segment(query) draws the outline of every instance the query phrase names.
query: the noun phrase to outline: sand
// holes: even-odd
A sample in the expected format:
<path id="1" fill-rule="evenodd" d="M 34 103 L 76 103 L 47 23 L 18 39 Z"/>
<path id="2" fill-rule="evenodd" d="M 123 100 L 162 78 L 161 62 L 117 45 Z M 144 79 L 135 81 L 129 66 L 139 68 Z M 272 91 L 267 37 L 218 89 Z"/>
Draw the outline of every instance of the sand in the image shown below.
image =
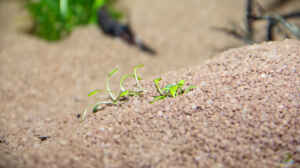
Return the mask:
<path id="1" fill-rule="evenodd" d="M 0 1 L 0 17 L 5 26 L 1 26 L 0 55 L 0 167 L 102 167 L 270 167 L 280 167 L 284 158 L 291 153 L 294 163 L 293 168 L 300 165 L 300 134 L 299 130 L 300 96 L 300 43 L 295 40 L 267 43 L 229 50 L 220 54 L 220 51 L 229 47 L 242 45 L 239 41 L 210 29 L 214 26 L 230 26 L 228 20 L 239 22 L 242 17 L 242 1 L 219 1 L 215 0 L 204 2 L 193 0 L 189 3 L 157 0 L 149 1 L 132 0 L 124 3 L 130 3 L 130 19 L 138 34 L 159 52 L 158 56 L 152 57 L 126 45 L 122 41 L 105 37 L 94 25 L 79 28 L 68 38 L 58 43 L 48 43 L 22 33 L 17 27 L 18 13 L 25 12 L 16 1 Z M 120 107 L 108 107 L 94 114 L 90 112 L 85 121 L 81 122 L 76 116 L 89 104 L 95 101 L 87 96 L 88 91 L 98 88 L 104 88 L 106 74 L 114 67 L 119 67 L 122 73 L 130 72 L 133 66 L 141 63 L 146 66 L 138 72 L 143 76 L 142 86 L 147 90 L 143 97 L 134 97 Z M 149 104 L 156 92 L 152 80 L 157 77 L 163 77 L 162 84 L 173 83 L 183 78 L 188 83 L 198 87 L 185 95 Z M 284 11 L 296 8 L 298 3 L 280 10 Z M 118 83 L 117 78 L 112 81 L 112 86 L 116 91 Z M 48 136 L 48 140 L 40 141 L 39 136 Z"/>

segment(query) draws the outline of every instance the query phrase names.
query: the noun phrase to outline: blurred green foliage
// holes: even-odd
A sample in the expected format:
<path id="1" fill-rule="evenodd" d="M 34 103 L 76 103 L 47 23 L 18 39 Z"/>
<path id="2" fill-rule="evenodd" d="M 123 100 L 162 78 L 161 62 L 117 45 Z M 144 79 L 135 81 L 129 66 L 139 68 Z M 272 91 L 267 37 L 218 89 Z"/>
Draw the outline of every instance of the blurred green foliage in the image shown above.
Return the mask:
<path id="1" fill-rule="evenodd" d="M 34 23 L 30 33 L 49 41 L 54 41 L 59 40 L 65 37 L 71 33 L 74 28 L 81 25 L 85 25 L 97 22 L 97 11 L 101 6 L 106 5 L 110 13 L 114 18 L 118 19 L 122 17 L 122 14 L 114 8 L 116 0 L 26 0 L 26 7 L 32 17 Z"/>

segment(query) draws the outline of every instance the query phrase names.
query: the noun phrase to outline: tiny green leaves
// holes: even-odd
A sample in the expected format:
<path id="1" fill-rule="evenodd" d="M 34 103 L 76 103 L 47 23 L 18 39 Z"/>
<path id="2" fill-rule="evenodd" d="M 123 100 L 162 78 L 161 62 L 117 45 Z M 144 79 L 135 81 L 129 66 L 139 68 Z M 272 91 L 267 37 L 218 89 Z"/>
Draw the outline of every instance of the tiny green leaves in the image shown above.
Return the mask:
<path id="1" fill-rule="evenodd" d="M 154 96 L 154 100 L 149 103 L 152 104 L 157 101 L 160 100 L 165 99 L 167 97 L 165 96 Z"/>
<path id="2" fill-rule="evenodd" d="M 287 153 L 287 155 L 286 153 L 282 161 L 281 162 L 280 167 L 285 168 L 292 167 L 295 163 L 294 158 L 293 160 L 293 155 L 291 153 Z M 297 167 L 296 165 L 295 167 Z"/>
<path id="3" fill-rule="evenodd" d="M 168 97 L 172 97 L 175 98 L 176 96 L 184 94 L 190 92 L 196 86 L 190 86 L 186 89 L 183 89 L 184 83 L 185 85 L 185 80 L 181 80 L 176 84 L 169 84 L 164 87 L 165 88 L 160 88 L 159 83 L 162 79 L 160 78 L 158 78 L 154 80 L 154 82 L 156 89 L 160 95 L 158 96 L 154 96 L 154 100 L 150 102 L 151 104 L 159 100 L 160 100 L 164 99 Z"/>
<path id="4" fill-rule="evenodd" d="M 113 100 L 111 101 L 116 101 L 116 98 L 112 92 L 110 86 L 110 80 L 113 75 L 120 70 L 117 69 L 119 68 L 115 68 L 108 74 L 106 82 L 106 89 L 109 94 L 111 99 Z"/>
<path id="5" fill-rule="evenodd" d="M 138 76 L 137 71 L 137 69 L 144 67 L 144 65 L 142 64 L 140 64 L 134 67 L 134 77 L 136 81 L 137 87 L 138 85 L 139 90 L 143 90 L 143 89 L 140 84 L 139 81 L 140 80 L 142 79 Z"/>
<path id="6" fill-rule="evenodd" d="M 156 78 L 158 79 L 154 79 L 154 83 L 156 88 L 160 95 L 163 95 L 163 91 L 161 89 L 159 85 L 159 82 L 163 79 L 161 78 Z"/>
<path id="7" fill-rule="evenodd" d="M 128 92 L 130 91 L 126 90 L 122 92 L 121 92 L 119 96 L 121 98 L 126 96 L 130 93 Z"/>
<path id="8" fill-rule="evenodd" d="M 180 80 L 177 84 L 178 87 L 181 88 L 184 86 L 185 80 Z"/>
<path id="9" fill-rule="evenodd" d="M 108 78 L 111 78 L 115 73 L 119 71 L 119 69 L 117 68 L 115 68 L 108 74 Z"/>
<path id="10" fill-rule="evenodd" d="M 170 87 L 169 90 L 170 93 L 172 97 L 176 97 L 177 95 L 178 85 L 174 85 Z"/>
<path id="11" fill-rule="evenodd" d="M 113 93 L 110 86 L 110 80 L 119 70 L 118 68 L 114 68 L 112 71 L 107 74 L 106 85 L 106 92 L 108 93 L 109 97 L 108 96 L 108 101 L 100 101 L 93 105 L 92 111 L 95 112 L 96 112 L 103 108 L 104 107 L 100 105 L 119 105 L 124 101 L 128 99 L 128 97 L 133 96 L 140 96 L 143 92 L 144 91 L 141 86 L 139 82 L 141 79 L 137 74 L 137 69 L 143 67 L 143 65 L 139 65 L 134 67 L 133 73 L 129 74 L 126 74 L 121 77 L 119 87 L 120 85 L 120 91 L 118 95 L 116 97 Z M 124 83 L 127 78 L 134 78 L 136 82 L 136 86 L 139 88 L 134 90 L 127 89 L 124 87 Z M 87 95 L 89 96 L 93 96 L 100 93 L 104 92 L 104 90 L 101 90 L 97 89 L 92 91 Z M 84 120 L 87 114 L 88 110 L 88 108 L 86 108 L 83 113 L 82 118 L 82 120 Z"/>
<path id="12" fill-rule="evenodd" d="M 120 90 L 124 92 L 125 91 L 126 91 L 125 87 L 123 85 L 125 80 L 131 76 L 131 74 L 126 74 L 122 76 L 120 82 Z"/>
<path id="13" fill-rule="evenodd" d="M 120 80 L 119 84 L 120 88 L 119 95 L 118 93 L 116 97 L 112 92 L 112 91 L 110 87 L 110 80 L 119 70 L 118 68 L 114 68 L 112 71 L 107 74 L 106 85 L 106 91 L 104 90 L 97 89 L 92 91 L 87 95 L 89 96 L 93 96 L 100 93 L 107 92 L 108 96 L 108 100 L 104 101 L 100 101 L 94 104 L 92 109 L 93 113 L 103 109 L 106 106 L 101 106 L 103 105 L 111 105 L 113 106 L 118 105 L 122 105 L 124 101 L 128 100 L 130 97 L 135 96 L 142 96 L 145 90 L 144 90 L 139 82 L 141 78 L 142 77 L 138 76 L 137 69 L 141 68 L 144 66 L 142 64 L 134 67 L 132 73 L 123 75 Z M 162 100 L 169 97 L 174 98 L 180 95 L 181 95 L 185 94 L 197 87 L 192 85 L 185 88 L 184 89 L 185 81 L 186 80 L 178 80 L 180 81 L 174 84 L 169 84 L 162 88 L 160 86 L 160 82 L 163 78 L 157 78 L 153 80 L 156 89 L 159 94 L 158 96 L 154 96 L 152 101 L 150 102 L 151 104 L 157 101 Z M 127 79 L 131 79 L 133 78 L 135 80 L 136 84 L 135 83 L 136 88 L 132 88 L 128 89 L 124 87 L 124 83 Z M 86 108 L 83 113 L 82 116 L 82 120 L 84 120 L 87 114 L 89 108 Z"/>

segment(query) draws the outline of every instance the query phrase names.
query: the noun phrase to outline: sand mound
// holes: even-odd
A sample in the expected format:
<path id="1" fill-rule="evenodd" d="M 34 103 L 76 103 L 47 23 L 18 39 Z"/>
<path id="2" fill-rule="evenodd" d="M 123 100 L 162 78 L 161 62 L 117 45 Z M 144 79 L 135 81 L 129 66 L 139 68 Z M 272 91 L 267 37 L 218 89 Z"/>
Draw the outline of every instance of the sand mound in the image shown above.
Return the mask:
<path id="1" fill-rule="evenodd" d="M 229 0 L 225 1 L 216 0 L 206 1 L 192 0 L 188 1 L 160 0 L 143 1 L 137 0 L 122 0 L 129 7 L 130 21 L 139 36 L 160 53 L 155 57 L 148 56 L 116 39 L 107 38 L 93 25 L 76 29 L 69 38 L 57 43 L 50 44 L 24 34 L 17 27 L 26 12 L 18 0 L 0 0 L 0 19 L 3 26 L 0 27 L 0 157 L 0 167 L 29 167 L 141 167 L 145 168 L 156 167 L 279 167 L 286 156 L 290 154 L 295 162 L 293 167 L 299 167 L 300 150 L 299 113 L 300 102 L 299 87 L 299 64 L 300 46 L 298 41 L 288 41 L 262 44 L 228 51 L 222 54 L 217 58 L 201 65 L 204 61 L 214 56 L 221 50 L 228 47 L 242 45 L 236 39 L 215 31 L 212 27 L 231 27 L 230 21 L 242 24 L 244 1 Z M 106 73 L 117 65 L 125 73 L 131 71 L 133 66 L 141 63 L 146 65 L 140 72 L 144 78 L 143 85 L 147 90 L 145 97 L 132 99 L 121 107 L 108 107 L 95 114 L 89 114 L 86 121 L 82 123 L 75 117 L 93 100 L 88 100 L 87 93 L 92 89 L 104 87 Z M 197 89 L 183 96 L 158 102 L 152 105 L 148 103 L 156 93 L 152 81 L 157 74 L 167 73 L 162 76 L 164 84 L 184 79 L 190 84 L 196 85 Z M 275 12 L 284 13 L 298 9 L 300 3 L 294 1 Z M 50 136 L 42 142 L 38 136 Z M 273 1 L 267 0 L 261 5 L 266 6 Z M 112 86 L 117 86 L 118 82 L 114 80 Z M 175 70 L 183 67 L 187 69 Z"/>
<path id="2" fill-rule="evenodd" d="M 61 114 L 49 117 L 31 117 L 24 119 L 23 124 L 13 127 L 9 121 L 1 120 L 2 124 L 1 131 L 2 137 L 0 166 L 5 167 L 124 167 L 265 167 L 278 167 L 286 156 L 290 153 L 294 161 L 294 167 L 300 164 L 300 71 L 300 42 L 292 40 L 268 43 L 230 50 L 222 54 L 216 59 L 212 60 L 201 66 L 168 73 L 162 76 L 165 83 L 174 82 L 184 78 L 189 84 L 193 84 L 198 87 L 188 94 L 172 99 L 168 99 L 152 104 L 148 103 L 156 93 L 152 81 L 143 81 L 143 86 L 147 91 L 143 98 L 134 98 L 130 100 L 121 107 L 108 107 L 98 113 L 88 115 L 87 119 L 81 123 L 75 115 L 80 109 L 74 108 L 75 113 L 64 113 L 64 108 L 61 108 Z M 45 141 L 39 141 L 38 136 L 51 136 Z"/>

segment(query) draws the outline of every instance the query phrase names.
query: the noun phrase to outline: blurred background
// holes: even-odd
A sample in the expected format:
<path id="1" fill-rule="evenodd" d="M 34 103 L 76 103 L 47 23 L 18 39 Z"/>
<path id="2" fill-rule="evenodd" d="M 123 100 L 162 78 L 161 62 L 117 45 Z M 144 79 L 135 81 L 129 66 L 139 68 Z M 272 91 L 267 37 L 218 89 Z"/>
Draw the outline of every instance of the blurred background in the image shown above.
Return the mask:
<path id="1" fill-rule="evenodd" d="M 124 0 L 114 1 L 92 0 L 0 0 L 0 62 L 1 88 L 3 95 L 25 90 L 31 90 L 29 94 L 34 94 L 36 99 L 40 100 L 46 94 L 48 99 L 52 96 L 56 97 L 53 101 L 58 103 L 57 95 L 74 96 L 76 92 L 76 99 L 84 99 L 89 91 L 104 87 L 106 74 L 115 67 L 119 67 L 122 73 L 131 72 L 133 66 L 140 64 L 145 65 L 141 72 L 144 79 L 153 79 L 153 77 L 169 71 L 200 65 L 209 59 L 213 58 L 221 52 L 230 48 L 246 45 L 244 42 L 216 29 L 224 28 L 241 30 L 245 29 L 244 23 L 246 0 L 189 0 L 185 1 L 179 0 Z M 103 4 L 109 5 L 109 11 L 113 18 L 123 24 L 129 24 L 136 36 L 155 50 L 157 54 L 152 56 L 128 44 L 119 38 L 112 38 L 104 34 L 97 23 L 96 10 Z M 257 2 L 269 12 L 286 13 L 300 9 L 300 0 L 265 0 Z M 262 42 L 265 37 L 265 29 L 266 23 L 260 22 L 254 26 L 258 30 L 255 39 Z M 295 18 L 290 21 L 298 25 L 300 19 Z"/>

